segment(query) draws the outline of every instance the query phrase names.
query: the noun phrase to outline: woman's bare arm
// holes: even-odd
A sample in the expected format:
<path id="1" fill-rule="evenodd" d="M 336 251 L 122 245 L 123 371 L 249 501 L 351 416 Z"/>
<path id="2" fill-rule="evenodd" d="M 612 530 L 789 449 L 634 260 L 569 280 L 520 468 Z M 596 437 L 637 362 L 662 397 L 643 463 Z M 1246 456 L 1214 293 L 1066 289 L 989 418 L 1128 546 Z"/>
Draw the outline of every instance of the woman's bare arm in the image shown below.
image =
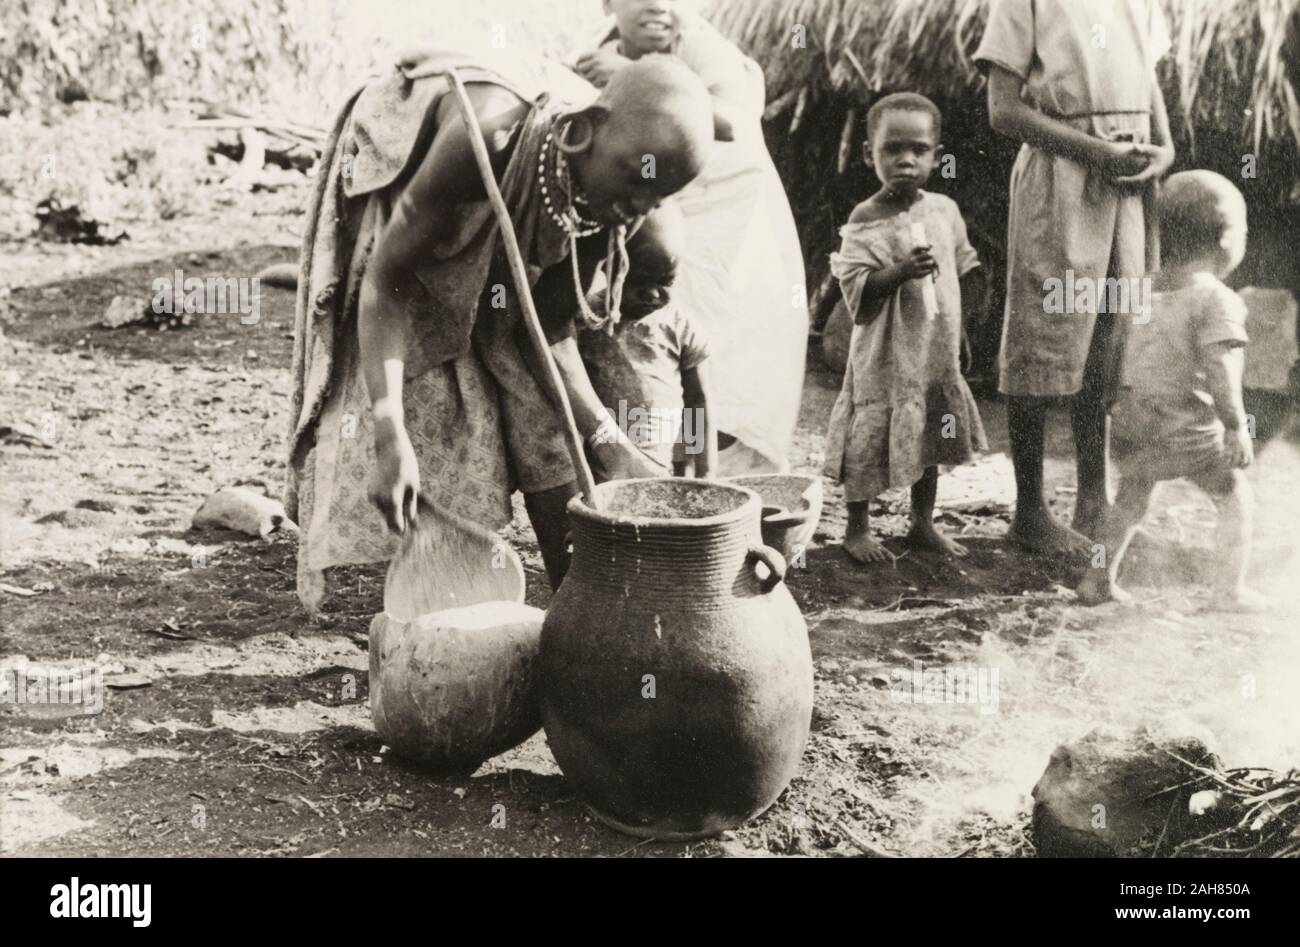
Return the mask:
<path id="1" fill-rule="evenodd" d="M 629 440 L 596 394 L 572 332 L 573 319 L 578 311 L 577 292 L 568 260 L 545 270 L 533 288 L 534 301 L 569 400 L 579 434 L 585 440 L 600 432 L 599 442 L 592 447 L 592 451 L 608 479 L 659 475 L 659 471 L 641 449 Z M 578 241 L 579 275 L 583 291 L 589 286 L 607 245 L 604 233 Z M 518 345 L 537 377 L 546 377 L 539 358 L 521 325 L 516 335 Z"/>
<path id="2" fill-rule="evenodd" d="M 1167 109 L 1157 75 L 1153 72 L 1150 80 L 1152 108 L 1150 138 L 1150 144 L 1139 146 L 1142 151 L 1148 155 L 1149 163 L 1146 168 L 1136 174 L 1117 178 L 1117 183 L 1129 186 L 1141 186 L 1162 176 L 1173 164 L 1176 158 L 1176 154 L 1170 129 Z"/>
<path id="3" fill-rule="evenodd" d="M 414 517 L 420 477 L 404 423 L 403 384 L 409 341 L 403 299 L 413 292 L 415 267 L 428 246 L 448 239 L 454 232 L 457 206 L 486 196 L 456 104 L 448 95 L 440 106 L 434 140 L 398 199 L 385 229 L 379 234 L 359 292 L 358 335 L 361 366 L 374 417 L 377 476 L 372 495 L 392 529 L 401 532 Z M 493 86 L 473 85 L 468 90 L 499 170 L 508 162 L 504 132 L 527 111 L 524 103 L 510 92 Z"/>
<path id="4" fill-rule="evenodd" d="M 445 98 L 438 116 L 438 132 L 416 171 L 398 199 L 385 229 L 379 235 L 359 293 L 359 332 L 362 368 L 375 415 L 377 437 L 393 433 L 388 426 L 402 427 L 402 377 L 407 350 L 406 321 L 401 313 L 402 298 L 412 292 L 416 267 L 428 247 L 449 239 L 456 228 L 456 206 L 486 197 L 467 137 L 466 129 L 453 101 Z M 527 109 L 515 95 L 495 86 L 471 85 L 468 89 L 499 171 L 508 163 L 502 135 Z M 381 300 L 390 300 L 392 305 L 381 305 Z"/>
<path id="5" fill-rule="evenodd" d="M 988 79 L 988 106 L 990 126 L 1000 134 L 1098 169 L 1109 174 L 1136 174 L 1146 167 L 1146 159 L 1133 154 L 1136 146 L 1126 146 L 1104 141 L 1044 113 L 1024 102 L 1020 96 L 1023 81 L 1011 71 L 991 63 Z"/>

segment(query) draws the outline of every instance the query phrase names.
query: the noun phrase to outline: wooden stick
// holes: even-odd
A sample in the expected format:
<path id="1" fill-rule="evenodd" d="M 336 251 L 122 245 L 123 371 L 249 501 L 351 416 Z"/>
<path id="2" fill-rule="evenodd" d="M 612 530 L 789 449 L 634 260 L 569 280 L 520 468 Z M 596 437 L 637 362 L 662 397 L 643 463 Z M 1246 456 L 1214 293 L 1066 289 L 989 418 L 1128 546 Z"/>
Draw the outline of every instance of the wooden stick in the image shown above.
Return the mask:
<path id="1" fill-rule="evenodd" d="M 505 251 L 515 286 L 523 304 L 525 325 L 545 370 L 552 392 L 561 410 L 565 438 L 581 491 L 587 504 L 596 509 L 594 478 L 586 458 L 582 441 L 565 387 L 536 311 L 526 269 L 509 212 L 497 184 L 481 128 L 462 81 L 454 67 L 447 71 L 467 129 L 469 141 L 483 179 L 484 187 L 497 219 Z"/>

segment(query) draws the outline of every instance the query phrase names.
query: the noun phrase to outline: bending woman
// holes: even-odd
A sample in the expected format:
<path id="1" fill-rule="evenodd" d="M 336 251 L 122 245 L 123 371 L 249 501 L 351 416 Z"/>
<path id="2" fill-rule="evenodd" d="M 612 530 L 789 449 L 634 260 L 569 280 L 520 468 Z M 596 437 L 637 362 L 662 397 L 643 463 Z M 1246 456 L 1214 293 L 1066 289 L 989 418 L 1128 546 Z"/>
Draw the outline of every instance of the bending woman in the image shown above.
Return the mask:
<path id="1" fill-rule="evenodd" d="M 444 513 L 497 530 L 510 521 L 512 490 L 521 490 L 553 586 L 563 574 L 564 508 L 577 490 L 557 411 L 524 331 L 488 202 L 445 70 L 454 65 L 466 83 L 528 264 L 540 316 L 584 436 L 604 432 L 592 450 L 608 478 L 649 475 L 653 468 L 627 439 L 610 440 L 613 422 L 596 397 L 575 346 L 573 318 L 601 260 L 616 265 L 608 235 L 627 228 L 698 174 L 713 135 L 710 99 L 697 77 L 667 57 L 658 57 L 600 93 L 567 71 L 517 52 L 501 59 L 432 51 L 406 58 L 393 73 L 364 88 L 345 106 L 324 153 L 304 238 L 295 333 L 295 387 L 286 508 L 301 526 L 298 579 L 301 600 L 315 612 L 324 597 L 323 571 L 329 566 L 387 560 L 416 511 L 417 495 Z M 643 154 L 655 154 L 659 173 L 649 180 L 639 174 Z"/>

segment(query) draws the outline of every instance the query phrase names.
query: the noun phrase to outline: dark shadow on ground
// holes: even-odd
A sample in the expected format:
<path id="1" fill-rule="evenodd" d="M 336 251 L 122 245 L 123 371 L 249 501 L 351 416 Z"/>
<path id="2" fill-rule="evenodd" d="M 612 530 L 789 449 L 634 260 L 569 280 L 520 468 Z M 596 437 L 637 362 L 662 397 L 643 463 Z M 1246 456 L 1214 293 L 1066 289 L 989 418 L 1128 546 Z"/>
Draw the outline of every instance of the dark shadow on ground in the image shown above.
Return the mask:
<path id="1" fill-rule="evenodd" d="M 225 251 L 187 252 L 142 263 L 122 266 L 71 279 L 17 288 L 12 291 L 12 304 L 18 316 L 5 332 L 14 337 L 49 347 L 54 350 L 92 347 L 116 357 L 158 360 L 172 364 L 183 362 L 227 364 L 232 357 L 242 357 L 251 349 L 263 364 L 290 366 L 295 297 L 292 291 L 262 286 L 257 324 L 244 325 L 238 312 L 226 315 L 198 315 L 190 327 L 168 330 L 132 326 L 110 329 L 98 325 L 114 296 L 122 295 L 148 304 L 154 297 L 153 281 L 160 279 L 170 282 L 178 268 L 185 278 L 249 279 L 266 266 L 293 258 L 282 246 L 248 246 Z"/>

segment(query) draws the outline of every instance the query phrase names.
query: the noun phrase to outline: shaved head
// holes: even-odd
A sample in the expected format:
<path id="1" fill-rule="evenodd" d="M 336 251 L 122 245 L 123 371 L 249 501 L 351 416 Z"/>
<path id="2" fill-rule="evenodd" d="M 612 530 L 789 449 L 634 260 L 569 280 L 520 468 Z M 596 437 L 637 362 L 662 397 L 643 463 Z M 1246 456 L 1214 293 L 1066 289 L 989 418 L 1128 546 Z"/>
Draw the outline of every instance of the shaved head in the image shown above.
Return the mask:
<path id="1" fill-rule="evenodd" d="M 699 76 L 671 55 L 647 55 L 617 70 L 595 103 L 573 116 L 563 140 L 581 189 L 600 219 L 609 223 L 629 223 L 696 179 L 709 156 L 714 138 L 713 100 Z"/>
<path id="2" fill-rule="evenodd" d="M 684 249 L 686 236 L 686 224 L 680 209 L 674 200 L 669 199 L 645 217 L 641 226 L 632 237 L 627 246 L 633 270 L 661 271 L 666 268 L 674 268 Z"/>
<path id="3" fill-rule="evenodd" d="M 705 85 L 695 72 L 673 56 L 654 54 L 644 56 L 616 72 L 602 91 L 598 101 L 616 117 L 642 119 L 666 116 L 675 119 L 686 133 L 707 143 L 713 139 L 713 102 Z"/>
<path id="4" fill-rule="evenodd" d="M 673 199 L 668 199 L 645 217 L 642 224 L 629 241 L 627 247 L 630 263 L 622 298 L 624 315 L 631 319 L 640 319 L 671 301 L 679 260 L 685 246 L 686 228 L 684 217 Z"/>
<path id="5" fill-rule="evenodd" d="M 608 110 L 610 124 L 624 140 L 661 161 L 681 157 L 703 164 L 714 137 L 713 101 L 701 79 L 691 70 L 674 57 L 656 54 L 644 56 L 614 74 L 596 103 Z"/>

